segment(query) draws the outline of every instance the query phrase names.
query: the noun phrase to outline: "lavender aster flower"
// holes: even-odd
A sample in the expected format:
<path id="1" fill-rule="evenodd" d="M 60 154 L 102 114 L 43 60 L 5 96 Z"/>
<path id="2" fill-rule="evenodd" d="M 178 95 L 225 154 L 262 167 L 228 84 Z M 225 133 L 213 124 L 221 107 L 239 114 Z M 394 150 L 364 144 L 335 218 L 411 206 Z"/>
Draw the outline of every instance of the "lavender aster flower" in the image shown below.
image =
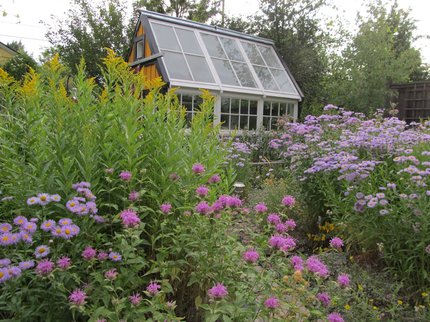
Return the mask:
<path id="1" fill-rule="evenodd" d="M 29 261 L 25 261 L 21 262 L 18 264 L 20 269 L 22 270 L 26 270 L 31 268 L 35 266 L 35 262 L 31 260 Z"/>
<path id="2" fill-rule="evenodd" d="M 28 198 L 27 200 L 27 204 L 31 206 L 32 205 L 38 204 L 40 202 L 39 199 L 39 198 L 33 196 L 33 197 Z"/>
<path id="3" fill-rule="evenodd" d="M 45 257 L 49 254 L 50 250 L 48 246 L 44 245 L 39 245 L 35 250 L 34 254 L 36 258 L 41 258 Z"/>
<path id="4" fill-rule="evenodd" d="M 48 232 L 48 231 L 52 231 L 52 229 L 56 227 L 56 222 L 53 220 L 48 220 L 44 222 L 43 222 L 40 227 L 43 231 Z"/>
<path id="5" fill-rule="evenodd" d="M 8 223 L 3 223 L 1 224 L 0 225 L 0 233 L 6 233 L 11 231 L 13 226 Z"/>
<path id="6" fill-rule="evenodd" d="M 50 195 L 46 193 L 40 193 L 40 195 L 39 193 L 37 197 L 38 199 L 38 203 L 43 206 L 43 205 L 47 205 L 50 201 Z"/>
<path id="7" fill-rule="evenodd" d="M 11 277 L 7 268 L 0 268 L 0 283 L 3 283 L 11 278 Z"/>
<path id="8" fill-rule="evenodd" d="M 22 216 L 17 216 L 14 220 L 14 224 L 20 226 L 24 225 L 23 224 L 27 223 L 27 221 L 28 221 L 26 217 Z"/>
<path id="9" fill-rule="evenodd" d="M 109 257 L 112 261 L 117 262 L 121 261 L 122 260 L 122 256 L 119 253 L 115 252 L 110 252 L 109 255 Z"/>

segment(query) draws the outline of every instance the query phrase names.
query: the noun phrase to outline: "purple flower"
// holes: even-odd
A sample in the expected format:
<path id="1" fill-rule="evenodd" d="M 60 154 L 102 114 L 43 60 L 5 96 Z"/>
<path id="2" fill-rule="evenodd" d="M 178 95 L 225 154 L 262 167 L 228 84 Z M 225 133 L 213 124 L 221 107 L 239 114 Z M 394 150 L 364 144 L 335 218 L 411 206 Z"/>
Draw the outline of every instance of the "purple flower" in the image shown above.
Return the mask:
<path id="1" fill-rule="evenodd" d="M 210 179 L 209 177 L 208 183 L 211 184 L 219 183 L 221 181 L 221 177 L 217 174 L 213 175 Z"/>
<path id="2" fill-rule="evenodd" d="M 122 224 L 126 227 L 134 227 L 140 224 L 141 221 L 139 217 L 136 212 L 130 209 L 126 209 L 128 210 L 123 210 L 120 215 L 120 216 L 122 220 Z"/>
<path id="3" fill-rule="evenodd" d="M 46 258 L 38 263 L 35 269 L 36 273 L 37 274 L 41 276 L 47 275 L 52 272 L 52 271 L 54 268 L 54 263 Z"/>
<path id="4" fill-rule="evenodd" d="M 8 266 L 8 271 L 12 278 L 13 277 L 19 277 L 22 273 L 21 269 L 19 267 L 15 266 L 10 266 L 9 268 Z"/>
<path id="5" fill-rule="evenodd" d="M 29 261 L 24 261 L 19 263 L 19 265 L 18 265 L 21 270 L 26 270 L 31 268 L 35 266 L 35 262 L 31 260 Z"/>
<path id="6" fill-rule="evenodd" d="M 56 263 L 59 268 L 63 270 L 67 270 L 71 265 L 72 263 L 70 258 L 65 256 L 59 258 Z"/>
<path id="7" fill-rule="evenodd" d="M 130 192 L 129 197 L 128 196 L 129 201 L 133 202 L 138 200 L 139 198 L 139 192 L 135 191 L 131 191 L 133 192 Z"/>
<path id="8" fill-rule="evenodd" d="M 103 217 L 98 215 L 95 215 L 93 218 L 95 222 L 100 223 L 105 223 L 106 221 L 107 220 Z"/>
<path id="9" fill-rule="evenodd" d="M 324 306 L 328 306 L 330 303 L 331 299 L 328 293 L 318 293 L 316 296 L 316 297 L 323 305 Z"/>
<path id="10" fill-rule="evenodd" d="M 29 221 L 27 222 L 21 226 L 22 229 L 32 234 L 37 230 L 37 225 L 34 223 Z"/>
<path id="11" fill-rule="evenodd" d="M 39 245 L 35 250 L 34 254 L 36 258 L 41 258 L 45 257 L 49 254 L 50 250 L 48 246 L 44 245 Z"/>
<path id="12" fill-rule="evenodd" d="M 268 208 L 267 207 L 264 203 L 261 203 L 257 204 L 254 208 L 254 210 L 258 213 L 262 213 L 267 212 Z"/>
<path id="13" fill-rule="evenodd" d="M 119 176 L 120 179 L 124 181 L 130 181 L 132 177 L 132 173 L 128 171 L 122 171 Z"/>
<path id="14" fill-rule="evenodd" d="M 196 192 L 196 194 L 200 197 L 204 197 L 208 195 L 209 191 L 209 190 L 206 186 L 202 185 L 203 186 L 198 187 L 195 192 Z"/>
<path id="15" fill-rule="evenodd" d="M 129 295 L 129 299 L 130 303 L 134 306 L 138 306 L 141 303 L 142 299 L 141 295 L 139 293 L 135 293 L 130 296 Z"/>
<path id="16" fill-rule="evenodd" d="M 350 279 L 348 275 L 346 274 L 342 274 L 338 276 L 338 284 L 342 287 L 346 287 L 350 285 Z"/>
<path id="17" fill-rule="evenodd" d="M 330 313 L 327 317 L 328 321 L 331 322 L 344 322 L 344 320 L 340 314 L 336 312 L 332 312 L 334 313 Z"/>
<path id="18" fill-rule="evenodd" d="M 303 259 L 299 256 L 292 256 L 290 260 L 295 270 L 298 271 L 296 270 L 302 271 L 303 269 Z"/>
<path id="19" fill-rule="evenodd" d="M 14 236 L 10 233 L 5 233 L 1 235 L 0 236 L 0 245 L 4 246 L 8 246 L 14 244 L 13 237 Z"/>
<path id="20" fill-rule="evenodd" d="M 334 248 L 339 249 L 343 247 L 344 245 L 343 241 L 342 239 L 338 237 L 335 237 L 330 240 L 330 246 Z"/>
<path id="21" fill-rule="evenodd" d="M 69 239 L 75 236 L 73 226 L 74 226 L 78 227 L 75 225 L 66 225 L 61 227 L 61 232 L 60 236 L 65 239 Z"/>
<path id="22" fill-rule="evenodd" d="M 112 261 L 117 262 L 121 261 L 122 260 L 122 256 L 119 253 L 115 252 L 110 252 L 109 255 L 109 257 Z"/>
<path id="23" fill-rule="evenodd" d="M 113 174 L 114 170 L 113 168 L 106 168 L 105 171 L 107 174 Z"/>
<path id="24" fill-rule="evenodd" d="M 273 309 L 277 308 L 279 305 L 279 300 L 275 297 L 271 297 L 267 299 L 266 299 L 264 303 L 264 305 L 266 308 Z"/>
<path id="25" fill-rule="evenodd" d="M 172 181 L 176 181 L 180 180 L 180 176 L 179 175 L 175 173 L 171 173 L 169 176 L 169 179 Z"/>
<path id="26" fill-rule="evenodd" d="M 205 170 L 205 169 L 203 165 L 199 163 L 194 163 L 192 167 L 192 171 L 196 174 L 200 174 L 204 172 Z"/>
<path id="27" fill-rule="evenodd" d="M 146 290 L 151 296 L 158 294 L 161 288 L 161 286 L 155 282 L 151 282 L 147 287 Z"/>
<path id="28" fill-rule="evenodd" d="M 292 230 L 296 228 L 296 223 L 293 219 L 289 219 L 285 221 L 285 224 L 288 230 Z"/>
<path id="29" fill-rule="evenodd" d="M 91 246 L 87 246 L 81 254 L 82 257 L 86 260 L 90 260 L 96 257 L 97 251 L 93 248 Z"/>
<path id="30" fill-rule="evenodd" d="M 57 194 L 52 195 L 50 196 L 50 200 L 54 202 L 60 202 L 61 200 L 61 196 Z"/>
<path id="31" fill-rule="evenodd" d="M 14 224 L 20 226 L 21 226 L 27 222 L 28 221 L 26 217 L 22 216 L 17 216 L 14 220 Z"/>
<path id="32" fill-rule="evenodd" d="M 85 301 L 87 297 L 86 293 L 80 289 L 77 289 L 73 291 L 69 297 L 69 300 L 71 304 L 80 306 L 85 304 Z"/>
<path id="33" fill-rule="evenodd" d="M 32 235 L 26 231 L 24 230 L 19 233 L 20 235 L 20 239 L 26 243 L 31 244 L 33 240 L 32 239 Z"/>
<path id="34" fill-rule="evenodd" d="M 56 222 L 53 220 L 47 220 L 42 223 L 40 227 L 43 231 L 47 232 L 52 230 L 56 226 Z"/>
<path id="35" fill-rule="evenodd" d="M 278 234 L 279 232 L 280 234 L 286 232 L 288 228 L 287 227 L 284 223 L 279 223 L 277 224 L 276 224 L 275 228 Z"/>
<path id="36" fill-rule="evenodd" d="M 206 201 L 201 201 L 200 203 L 196 205 L 195 210 L 197 212 L 201 214 L 207 214 L 211 211 L 211 207 L 209 205 Z"/>
<path id="37" fill-rule="evenodd" d="M 3 283 L 11 278 L 11 277 L 7 268 L 0 268 L 0 283 Z"/>
<path id="38" fill-rule="evenodd" d="M 69 218 L 63 218 L 58 221 L 59 225 L 63 226 L 70 225 L 72 224 L 72 220 Z"/>
<path id="39" fill-rule="evenodd" d="M 257 262 L 260 256 L 258 252 L 254 249 L 249 249 L 243 254 L 243 258 L 246 262 L 250 263 L 254 263 Z"/>
<path id="40" fill-rule="evenodd" d="M 8 258 L 2 258 L 4 259 L 0 259 L 0 267 L 2 267 L 7 266 L 11 264 L 11 260 Z"/>
<path id="41" fill-rule="evenodd" d="M 171 212 L 172 206 L 172 205 L 168 203 L 165 203 L 160 206 L 160 210 L 165 214 L 167 214 Z"/>
<path id="42" fill-rule="evenodd" d="M 285 195 L 287 196 L 284 196 L 282 200 L 282 204 L 287 207 L 293 207 L 295 205 L 296 201 L 294 197 L 290 195 Z"/>
<path id="43" fill-rule="evenodd" d="M 32 205 L 39 204 L 39 200 L 38 198 L 33 196 L 33 197 L 28 198 L 27 200 L 27 204 L 31 206 Z"/>
<path id="44" fill-rule="evenodd" d="M 72 199 L 73 200 L 69 200 L 66 204 L 66 208 L 70 211 L 74 213 L 76 213 L 77 212 L 79 207 L 81 206 L 78 200 Z"/>
<path id="45" fill-rule="evenodd" d="M 45 205 L 49 203 L 51 201 L 50 198 L 49 194 L 45 193 L 41 193 L 37 195 L 38 200 L 39 198 L 38 203 L 41 205 Z"/>
<path id="46" fill-rule="evenodd" d="M 218 283 L 208 290 L 208 296 L 213 299 L 220 299 L 225 298 L 228 294 L 227 288 L 221 283 Z"/>
<path id="47" fill-rule="evenodd" d="M 11 231 L 13 226 L 8 223 L 3 223 L 1 224 L 0 225 L 0 233 L 6 233 Z"/>
<path id="48" fill-rule="evenodd" d="M 62 233 L 62 227 L 60 226 L 56 226 L 51 229 L 51 234 L 55 237 L 60 237 Z"/>
<path id="49" fill-rule="evenodd" d="M 314 256 L 312 256 L 307 259 L 306 264 L 308 270 L 322 277 L 326 277 L 329 275 L 329 271 L 325 264 L 320 261 L 319 259 Z"/>
<path id="50" fill-rule="evenodd" d="M 111 269 L 107 271 L 106 271 L 104 275 L 106 279 L 111 280 L 115 280 L 118 274 L 117 270 L 114 268 L 112 269 Z"/>
<path id="51" fill-rule="evenodd" d="M 267 222 L 271 224 L 274 224 L 275 225 L 280 223 L 281 221 L 280 216 L 278 214 L 274 213 L 270 214 L 269 214 L 267 218 Z"/>

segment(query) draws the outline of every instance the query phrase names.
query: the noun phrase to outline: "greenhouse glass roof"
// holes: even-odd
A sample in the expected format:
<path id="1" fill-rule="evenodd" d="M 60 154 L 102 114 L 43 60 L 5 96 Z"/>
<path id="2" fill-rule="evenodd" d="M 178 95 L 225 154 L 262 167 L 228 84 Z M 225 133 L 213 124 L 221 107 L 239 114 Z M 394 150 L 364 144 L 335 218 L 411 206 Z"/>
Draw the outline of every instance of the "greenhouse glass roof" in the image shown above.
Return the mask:
<path id="1" fill-rule="evenodd" d="M 275 50 L 274 45 L 270 40 L 216 27 L 146 11 L 140 12 L 147 17 L 155 46 L 155 51 L 162 53 L 162 61 L 169 80 L 172 86 L 190 87 L 214 89 L 260 95 L 285 97 L 301 99 L 301 92 L 285 65 Z"/>

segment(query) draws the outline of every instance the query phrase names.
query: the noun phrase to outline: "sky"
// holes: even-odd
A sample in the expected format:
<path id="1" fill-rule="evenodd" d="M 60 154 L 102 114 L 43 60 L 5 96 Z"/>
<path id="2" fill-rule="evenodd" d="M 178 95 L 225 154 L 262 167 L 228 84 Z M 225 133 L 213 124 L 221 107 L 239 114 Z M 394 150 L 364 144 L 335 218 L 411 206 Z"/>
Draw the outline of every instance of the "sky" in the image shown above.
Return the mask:
<path id="1" fill-rule="evenodd" d="M 51 23 L 51 15 L 58 17 L 64 17 L 70 5 L 70 0 L 0 0 L 0 12 L 4 10 L 8 13 L 5 17 L 0 15 L 0 41 L 6 43 L 16 40 L 21 40 L 27 51 L 37 58 L 44 49 L 48 48 L 50 44 L 45 37 L 47 27 L 44 23 Z M 415 19 L 418 28 L 417 35 L 430 35 L 430 20 L 427 15 L 430 11 L 430 0 L 398 0 L 400 7 L 406 9 L 411 8 L 411 16 Z M 362 1 L 358 0 L 331 0 L 338 9 L 338 15 L 343 18 L 342 24 L 352 30 L 356 27 L 355 20 L 358 11 L 364 12 L 364 7 L 361 5 Z M 258 11 L 258 0 L 225 0 L 225 9 L 228 14 L 237 16 L 241 15 L 245 16 L 253 14 Z M 421 50 L 423 61 L 430 64 L 430 39 L 421 39 L 415 43 L 415 46 Z M 336 13 L 333 11 L 327 11 L 328 16 L 334 17 Z M 130 3 L 133 0 L 125 0 Z"/>

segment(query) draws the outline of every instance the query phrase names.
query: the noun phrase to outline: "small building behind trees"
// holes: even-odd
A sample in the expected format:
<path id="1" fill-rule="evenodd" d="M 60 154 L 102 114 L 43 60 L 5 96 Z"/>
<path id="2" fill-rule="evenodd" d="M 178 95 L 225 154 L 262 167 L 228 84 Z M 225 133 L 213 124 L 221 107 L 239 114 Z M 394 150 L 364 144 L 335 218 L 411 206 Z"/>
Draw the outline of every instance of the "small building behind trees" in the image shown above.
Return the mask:
<path id="1" fill-rule="evenodd" d="M 403 120 L 409 123 L 412 122 L 418 122 L 421 120 L 430 118 L 430 81 L 420 81 L 411 83 L 403 84 L 395 84 L 391 86 L 392 89 L 397 90 L 398 96 L 396 101 L 399 112 L 398 117 Z"/>
<path id="2" fill-rule="evenodd" d="M 19 53 L 17 52 L 5 44 L 1 42 L 0 43 L 0 65 L 2 65 L 4 64 L 16 55 Z"/>
<path id="3" fill-rule="evenodd" d="M 271 40 L 226 29 L 148 11 L 141 10 L 139 19 L 134 34 L 128 60 L 131 66 L 146 76 L 148 80 L 161 77 L 168 87 L 178 87 L 178 96 L 182 105 L 187 108 L 187 118 L 189 122 L 197 111 L 200 103 L 200 89 L 208 89 L 216 98 L 214 112 L 215 124 L 222 122 L 221 128 L 226 131 L 235 130 L 254 130 L 262 128 L 269 130 L 275 129 L 279 117 L 287 115 L 296 120 L 298 114 L 298 102 L 302 100 L 303 94 Z"/>

